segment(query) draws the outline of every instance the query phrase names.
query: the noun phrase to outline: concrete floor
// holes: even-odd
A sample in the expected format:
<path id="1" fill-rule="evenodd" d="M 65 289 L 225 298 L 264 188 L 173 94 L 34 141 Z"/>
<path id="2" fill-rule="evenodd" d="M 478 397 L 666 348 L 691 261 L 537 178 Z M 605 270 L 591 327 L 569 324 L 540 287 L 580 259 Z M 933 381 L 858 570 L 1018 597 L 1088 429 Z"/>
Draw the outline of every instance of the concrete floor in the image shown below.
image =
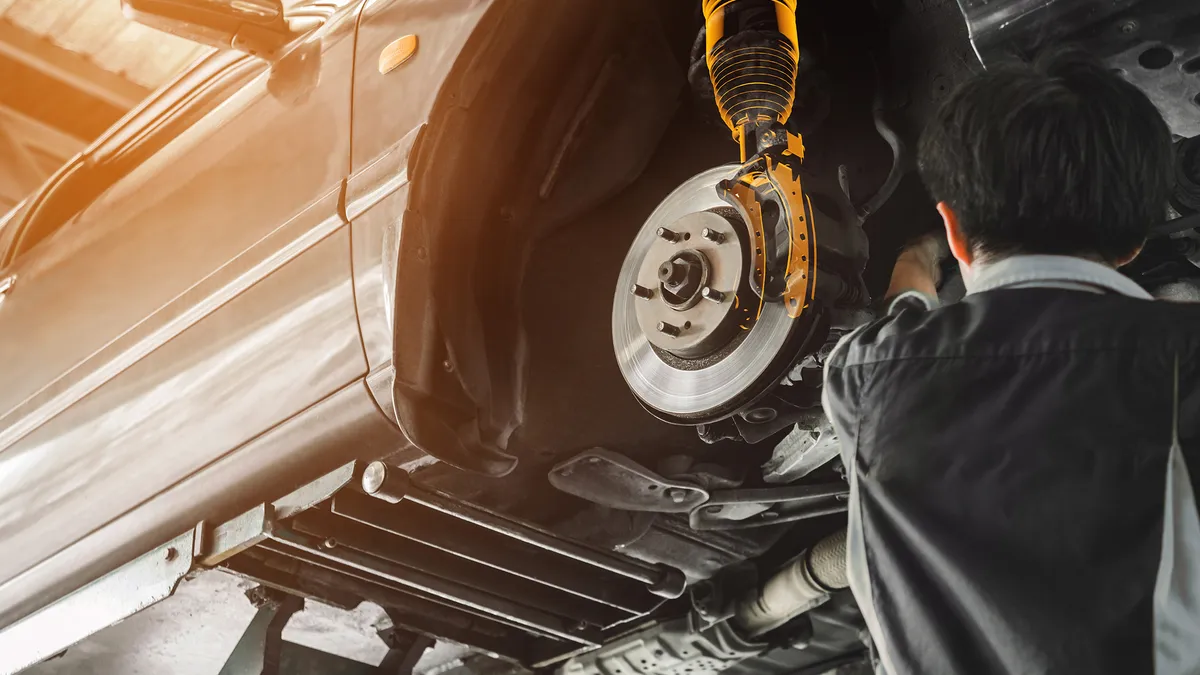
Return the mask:
<path id="1" fill-rule="evenodd" d="M 255 612 L 243 594 L 251 583 L 220 571 L 207 571 L 181 583 L 174 596 L 68 649 L 67 654 L 24 671 L 30 675 L 217 675 Z M 284 631 L 283 639 L 376 666 L 388 651 L 375 632 L 386 620 L 382 608 L 367 602 L 349 612 L 308 601 L 305 610 L 293 616 Z M 451 670 L 466 650 L 456 645 L 440 642 L 425 653 L 414 673 Z"/>

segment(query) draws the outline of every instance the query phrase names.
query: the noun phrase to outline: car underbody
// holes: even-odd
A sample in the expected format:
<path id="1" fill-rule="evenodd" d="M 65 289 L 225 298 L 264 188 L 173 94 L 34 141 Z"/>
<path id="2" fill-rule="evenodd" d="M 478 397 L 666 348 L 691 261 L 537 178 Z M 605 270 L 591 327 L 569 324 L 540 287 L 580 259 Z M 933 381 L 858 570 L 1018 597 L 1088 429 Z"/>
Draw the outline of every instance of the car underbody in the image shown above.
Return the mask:
<path id="1" fill-rule="evenodd" d="M 1058 1 L 892 0 L 798 3 L 790 113 L 741 138 L 710 72 L 715 59 L 709 8 L 762 1 L 497 2 L 467 44 L 411 154 L 412 194 L 396 264 L 394 373 L 379 384 L 409 442 L 397 453 L 355 461 L 281 498 L 202 526 L 138 560 L 158 560 L 146 577 L 170 587 L 192 568 L 218 568 L 262 584 L 264 612 L 287 611 L 286 593 L 348 609 L 368 600 L 384 608 L 399 632 L 468 644 L 494 669 L 558 670 L 573 675 L 869 672 L 865 628 L 836 559 L 843 559 L 847 488 L 834 435 L 821 409 L 821 363 L 839 337 L 872 317 L 899 247 L 940 224 L 915 173 L 914 146 L 926 118 L 955 85 L 987 64 L 1049 44 L 1078 42 L 1149 94 L 1177 136 L 1179 183 L 1169 213 L 1128 273 L 1152 291 L 1182 300 L 1200 298 L 1200 162 L 1200 12 L 1184 0 Z M 778 199 L 781 190 L 802 184 L 803 200 Z"/>

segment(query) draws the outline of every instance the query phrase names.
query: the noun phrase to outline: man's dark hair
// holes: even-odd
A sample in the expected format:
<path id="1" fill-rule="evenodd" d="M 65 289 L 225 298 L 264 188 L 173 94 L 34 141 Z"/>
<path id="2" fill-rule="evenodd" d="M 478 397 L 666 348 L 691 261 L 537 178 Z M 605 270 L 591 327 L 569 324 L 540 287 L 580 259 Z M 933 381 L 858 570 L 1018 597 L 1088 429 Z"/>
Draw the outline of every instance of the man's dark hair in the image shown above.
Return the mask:
<path id="1" fill-rule="evenodd" d="M 954 211 L 969 245 L 978 254 L 990 257 L 1021 253 L 1076 255 L 1097 254 L 1111 263 L 1134 252 L 1144 241 L 1151 225 L 1163 220 L 1173 175 L 1171 135 L 1159 112 L 1141 91 L 1078 49 L 1060 49 L 1042 54 L 1030 63 L 1016 62 L 994 67 L 962 84 L 937 110 L 921 138 L 919 153 L 920 175 L 936 201 L 947 203 Z"/>

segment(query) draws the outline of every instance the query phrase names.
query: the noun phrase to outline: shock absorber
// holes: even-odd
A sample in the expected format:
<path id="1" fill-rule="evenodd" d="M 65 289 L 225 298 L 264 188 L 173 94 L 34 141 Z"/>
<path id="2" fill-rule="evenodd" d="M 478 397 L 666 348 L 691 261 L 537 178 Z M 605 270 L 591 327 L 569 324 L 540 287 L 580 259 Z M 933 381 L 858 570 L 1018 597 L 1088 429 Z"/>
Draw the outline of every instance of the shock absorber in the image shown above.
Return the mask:
<path id="1" fill-rule="evenodd" d="M 799 58 L 796 18 L 796 0 L 702 0 L 706 31 L 706 58 L 718 110 L 741 148 L 741 161 L 745 162 L 750 155 L 779 140 L 780 128 L 790 115 L 795 97 L 795 82 Z"/>

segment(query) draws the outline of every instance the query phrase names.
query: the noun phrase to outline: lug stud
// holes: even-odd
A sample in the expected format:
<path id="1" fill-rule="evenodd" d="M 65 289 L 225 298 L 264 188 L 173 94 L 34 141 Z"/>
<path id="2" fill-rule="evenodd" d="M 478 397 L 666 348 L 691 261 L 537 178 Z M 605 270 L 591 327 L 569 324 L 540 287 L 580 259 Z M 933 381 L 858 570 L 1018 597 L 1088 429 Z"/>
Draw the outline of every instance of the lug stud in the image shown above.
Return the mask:
<path id="1" fill-rule="evenodd" d="M 705 287 L 701 290 L 701 294 L 704 299 L 717 303 L 723 302 L 726 294 L 710 287 Z"/>
<path id="2" fill-rule="evenodd" d="M 681 333 L 680 327 L 669 323 L 660 321 L 657 325 L 657 330 L 662 333 L 672 337 L 678 337 Z"/>
<path id="3" fill-rule="evenodd" d="M 664 227 L 659 227 L 656 232 L 657 236 L 671 243 L 679 243 L 682 239 L 680 234 Z"/>
<path id="4" fill-rule="evenodd" d="M 654 297 L 654 293 L 653 289 L 636 284 L 632 284 L 631 293 L 635 296 L 644 299 L 650 299 Z"/>
<path id="5" fill-rule="evenodd" d="M 702 237 L 714 243 L 720 244 L 724 242 L 726 237 L 723 233 L 709 228 L 704 228 L 701 233 Z"/>

